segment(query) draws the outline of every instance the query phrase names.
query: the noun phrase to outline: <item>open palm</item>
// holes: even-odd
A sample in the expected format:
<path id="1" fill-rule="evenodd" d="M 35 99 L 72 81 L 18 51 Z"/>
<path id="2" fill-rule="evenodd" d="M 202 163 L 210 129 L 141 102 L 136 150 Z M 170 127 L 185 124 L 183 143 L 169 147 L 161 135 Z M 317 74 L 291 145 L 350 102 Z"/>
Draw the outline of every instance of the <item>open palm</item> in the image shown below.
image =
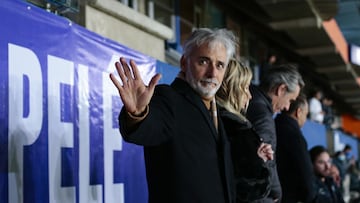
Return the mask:
<path id="1" fill-rule="evenodd" d="M 134 61 L 130 59 L 130 64 L 127 64 L 125 58 L 121 57 L 119 62 L 115 63 L 116 68 L 121 80 L 122 84 L 118 81 L 113 73 L 110 74 L 110 78 L 118 90 L 119 93 L 124 105 L 125 109 L 130 113 L 134 115 L 139 115 L 145 111 L 146 107 L 149 103 L 152 96 L 154 92 L 154 89 L 161 77 L 159 73 L 152 77 L 148 86 L 145 85 L 142 80 L 137 67 Z"/>

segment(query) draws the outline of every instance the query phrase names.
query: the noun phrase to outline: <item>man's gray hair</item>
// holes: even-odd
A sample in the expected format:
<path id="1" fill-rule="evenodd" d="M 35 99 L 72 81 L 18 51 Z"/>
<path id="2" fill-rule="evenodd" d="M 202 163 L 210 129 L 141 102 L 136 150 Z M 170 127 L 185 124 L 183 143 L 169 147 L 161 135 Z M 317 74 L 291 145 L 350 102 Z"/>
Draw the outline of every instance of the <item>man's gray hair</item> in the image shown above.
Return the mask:
<path id="1" fill-rule="evenodd" d="M 272 67 L 267 70 L 261 79 L 260 87 L 266 92 L 271 92 L 275 90 L 281 85 L 284 84 L 287 86 L 287 92 L 295 92 L 297 86 L 300 86 L 300 88 L 304 87 L 305 84 L 300 73 L 298 71 L 297 67 L 291 64 L 282 64 L 284 65 L 274 66 Z"/>
<path id="2" fill-rule="evenodd" d="M 185 57 L 189 57 L 194 49 L 204 44 L 208 43 L 210 47 L 216 46 L 219 43 L 223 44 L 227 52 L 227 57 L 226 64 L 228 63 L 229 59 L 235 55 L 236 48 L 237 42 L 238 44 L 237 38 L 234 34 L 234 33 L 229 30 L 225 29 L 214 29 L 204 28 L 200 28 L 195 30 L 194 30 L 191 35 L 185 42 L 183 46 L 183 54 Z"/>

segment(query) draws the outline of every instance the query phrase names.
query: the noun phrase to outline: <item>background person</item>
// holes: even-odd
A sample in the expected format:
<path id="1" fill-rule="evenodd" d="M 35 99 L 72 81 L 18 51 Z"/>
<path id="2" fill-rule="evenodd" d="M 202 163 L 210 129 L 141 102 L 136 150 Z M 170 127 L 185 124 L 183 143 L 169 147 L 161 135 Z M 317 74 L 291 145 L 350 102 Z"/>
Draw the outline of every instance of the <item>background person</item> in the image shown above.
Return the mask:
<path id="1" fill-rule="evenodd" d="M 305 95 L 300 94 L 290 105 L 289 109 L 281 112 L 281 114 L 277 115 L 275 119 L 277 139 L 276 157 L 277 157 L 276 161 L 277 165 L 278 173 L 283 193 L 282 202 L 287 203 L 295 203 L 300 202 L 307 203 L 311 203 L 315 197 L 315 193 L 313 185 L 314 178 L 312 165 L 308 151 L 308 146 L 301 130 L 306 121 L 308 113 L 308 106 L 307 99 Z"/>
<path id="2" fill-rule="evenodd" d="M 171 85 L 156 85 L 160 78 L 158 74 L 153 77 L 148 86 L 144 85 L 136 65 L 132 60 L 128 65 L 123 57 L 116 64 L 116 68 L 122 82 L 116 79 L 114 74 L 110 74 L 110 78 L 118 90 L 124 105 L 119 116 L 120 132 L 125 141 L 144 146 L 144 151 L 150 203 L 187 203 L 191 202 L 216 203 L 232 202 L 233 186 L 232 187 L 233 174 L 229 143 L 224 131 L 221 120 L 217 120 L 216 109 L 210 110 L 211 102 L 215 99 L 215 94 L 222 82 L 228 61 L 234 55 L 236 39 L 232 32 L 224 29 L 213 30 L 202 28 L 194 31 L 183 46 L 184 52 L 181 58 L 181 72 Z"/>
<path id="3" fill-rule="evenodd" d="M 340 190 L 344 198 L 344 200 L 346 200 L 350 199 L 350 190 L 351 176 L 349 172 L 349 168 L 350 169 L 352 165 L 355 165 L 355 160 L 351 153 L 352 149 L 351 145 L 347 144 L 346 144 L 343 149 L 344 150 L 338 151 L 334 154 L 334 156 L 332 162 L 338 169 L 339 171 L 341 182 L 340 186 Z"/>
<path id="4" fill-rule="evenodd" d="M 323 95 L 322 91 L 316 88 L 315 88 L 312 93 L 309 102 L 309 108 L 310 120 L 314 121 L 322 124 L 324 119 L 324 112 L 322 108 L 322 105 L 321 100 L 323 96 Z"/>
<path id="5" fill-rule="evenodd" d="M 315 181 L 316 195 L 314 203 L 344 203 L 342 195 L 331 176 L 330 170 L 331 168 L 331 161 L 330 156 L 327 150 L 322 146 L 318 146 L 311 148 L 309 152 L 313 166 L 314 173 L 316 177 Z"/>
<path id="6" fill-rule="evenodd" d="M 256 131 L 265 143 L 271 144 L 272 148 L 275 153 L 276 147 L 276 134 L 275 123 L 273 118 L 274 114 L 289 108 L 290 102 L 295 100 L 299 94 L 300 90 L 304 86 L 304 82 L 296 67 L 289 64 L 286 64 L 270 68 L 261 80 L 259 87 L 251 85 L 250 90 L 253 98 L 250 101 L 247 113 L 247 117 L 253 125 Z M 267 166 L 270 168 L 271 182 L 271 192 L 267 197 L 257 202 L 273 202 L 281 199 L 281 188 L 277 172 L 276 159 L 276 155 L 273 160 L 266 162 Z"/>
<path id="7" fill-rule="evenodd" d="M 322 99 L 322 107 L 324 114 L 323 123 L 326 127 L 328 129 L 332 129 L 332 125 L 333 125 L 335 119 L 332 107 L 333 103 L 333 100 L 330 98 L 326 96 Z"/>

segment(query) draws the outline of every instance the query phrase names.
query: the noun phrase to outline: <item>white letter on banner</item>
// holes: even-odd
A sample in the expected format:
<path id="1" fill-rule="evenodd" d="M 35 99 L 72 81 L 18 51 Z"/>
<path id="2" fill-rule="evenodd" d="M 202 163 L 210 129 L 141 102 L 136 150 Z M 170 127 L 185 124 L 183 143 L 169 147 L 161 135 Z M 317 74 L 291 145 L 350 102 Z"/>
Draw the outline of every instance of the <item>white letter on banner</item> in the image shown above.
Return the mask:
<path id="1" fill-rule="evenodd" d="M 61 161 L 61 147 L 74 147 L 73 123 L 65 123 L 61 121 L 61 114 L 62 110 L 60 101 L 61 97 L 60 85 L 65 84 L 73 86 L 74 82 L 74 66 L 73 62 L 52 56 L 48 56 L 48 119 L 49 125 L 48 129 L 49 171 L 49 196 L 50 202 L 69 203 L 76 201 L 75 192 L 75 188 L 71 187 L 65 188 L 61 186 L 61 172 L 62 168 Z"/>
<path id="2" fill-rule="evenodd" d="M 102 186 L 89 186 L 90 180 L 90 155 L 89 157 L 90 149 L 90 126 L 89 121 L 90 117 L 89 112 L 89 86 L 88 71 L 88 67 L 80 64 L 78 67 L 78 79 L 79 101 L 78 105 L 79 113 L 79 203 L 93 203 L 97 202 L 101 203 L 103 202 L 102 195 Z"/>
<path id="3" fill-rule="evenodd" d="M 29 49 L 12 44 L 8 44 L 9 54 L 9 67 L 8 71 L 9 75 L 9 101 L 9 109 L 8 152 L 9 182 L 9 202 L 23 202 L 23 146 L 30 145 L 34 143 L 38 137 L 41 130 L 43 117 L 42 100 L 43 94 L 41 66 L 36 55 Z M 25 75 L 28 79 L 29 83 L 28 88 L 29 98 L 24 98 L 24 94 L 25 90 L 23 89 L 24 83 L 23 78 Z M 29 110 L 28 115 L 23 115 L 24 111 L 24 101 L 28 101 L 29 105 Z"/>
<path id="4" fill-rule="evenodd" d="M 122 150 L 122 138 L 119 132 L 118 128 L 113 128 L 112 103 L 112 96 L 118 96 L 118 93 L 116 89 L 109 78 L 109 73 L 105 72 L 107 73 L 103 73 L 102 82 L 103 80 L 103 100 L 104 122 L 104 176 L 105 198 L 105 202 L 111 202 L 124 203 L 124 187 L 123 183 L 114 184 L 114 161 L 113 150 Z"/>

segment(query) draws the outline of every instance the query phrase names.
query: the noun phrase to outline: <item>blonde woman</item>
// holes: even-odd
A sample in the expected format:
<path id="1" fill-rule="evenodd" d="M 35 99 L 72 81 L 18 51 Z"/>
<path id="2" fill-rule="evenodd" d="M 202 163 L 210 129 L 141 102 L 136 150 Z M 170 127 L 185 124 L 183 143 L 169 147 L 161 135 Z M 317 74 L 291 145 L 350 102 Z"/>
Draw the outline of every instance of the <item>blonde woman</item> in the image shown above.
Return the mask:
<path id="1" fill-rule="evenodd" d="M 248 202 L 263 198 L 269 193 L 270 189 L 269 176 L 269 172 L 264 163 L 268 160 L 273 160 L 273 152 L 270 144 L 264 144 L 259 136 L 254 131 L 250 122 L 246 119 L 245 114 L 249 101 L 252 97 L 249 90 L 249 86 L 252 78 L 252 72 L 250 68 L 242 64 L 235 59 L 230 59 L 222 84 L 216 95 L 216 99 L 220 107 L 219 112 L 231 144 L 232 159 L 234 164 L 234 168 L 236 192 L 236 202 Z"/>

